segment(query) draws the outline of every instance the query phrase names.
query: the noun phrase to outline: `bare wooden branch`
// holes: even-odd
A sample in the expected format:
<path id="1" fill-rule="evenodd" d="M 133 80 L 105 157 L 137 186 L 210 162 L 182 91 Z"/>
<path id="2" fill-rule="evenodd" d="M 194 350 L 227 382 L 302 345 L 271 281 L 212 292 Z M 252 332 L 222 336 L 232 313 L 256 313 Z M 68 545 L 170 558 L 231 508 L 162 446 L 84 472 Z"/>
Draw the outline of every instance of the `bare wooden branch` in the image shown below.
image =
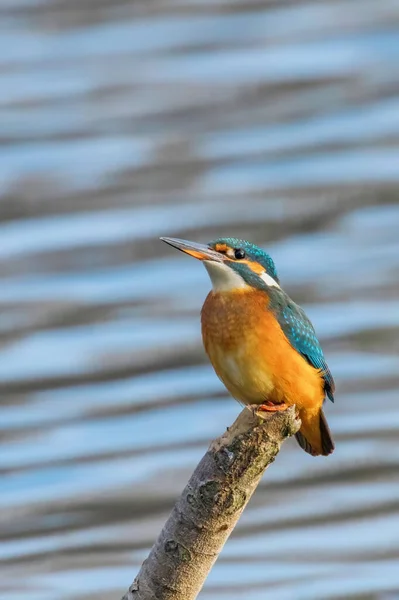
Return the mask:
<path id="1" fill-rule="evenodd" d="M 296 410 L 292 407 L 283 412 L 262 413 L 262 417 L 245 408 L 231 427 L 219 438 L 213 441 L 207 452 L 200 462 L 176 504 L 148 557 L 144 562 L 136 578 L 122 600 L 194 600 L 200 591 L 208 574 L 259 482 L 267 466 L 274 461 L 282 442 L 298 430 L 300 423 L 294 414 Z"/>

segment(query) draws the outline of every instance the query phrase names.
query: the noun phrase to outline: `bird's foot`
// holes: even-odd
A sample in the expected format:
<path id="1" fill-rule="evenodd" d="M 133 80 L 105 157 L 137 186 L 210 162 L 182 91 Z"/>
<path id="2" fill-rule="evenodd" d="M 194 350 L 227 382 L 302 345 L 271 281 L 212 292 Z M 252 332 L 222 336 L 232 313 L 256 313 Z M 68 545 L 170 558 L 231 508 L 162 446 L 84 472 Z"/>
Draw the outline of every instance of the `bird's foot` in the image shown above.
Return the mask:
<path id="1" fill-rule="evenodd" d="M 288 405 L 284 403 L 276 404 L 270 401 L 265 401 L 265 402 L 257 407 L 257 412 L 274 412 L 283 411 L 287 409 L 288 409 Z"/>

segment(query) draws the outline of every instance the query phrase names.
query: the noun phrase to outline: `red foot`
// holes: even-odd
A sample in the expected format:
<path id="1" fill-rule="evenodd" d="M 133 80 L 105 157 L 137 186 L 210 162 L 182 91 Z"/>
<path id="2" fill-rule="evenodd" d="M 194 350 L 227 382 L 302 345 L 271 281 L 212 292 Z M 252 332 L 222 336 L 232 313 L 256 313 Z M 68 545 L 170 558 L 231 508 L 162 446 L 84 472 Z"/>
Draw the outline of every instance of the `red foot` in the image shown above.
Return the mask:
<path id="1" fill-rule="evenodd" d="M 289 406 L 284 403 L 278 404 L 274 404 L 270 401 L 266 401 L 265 403 L 260 405 L 257 409 L 257 411 L 261 412 L 263 411 L 268 412 L 272 412 L 283 411 L 287 409 L 288 407 Z"/>

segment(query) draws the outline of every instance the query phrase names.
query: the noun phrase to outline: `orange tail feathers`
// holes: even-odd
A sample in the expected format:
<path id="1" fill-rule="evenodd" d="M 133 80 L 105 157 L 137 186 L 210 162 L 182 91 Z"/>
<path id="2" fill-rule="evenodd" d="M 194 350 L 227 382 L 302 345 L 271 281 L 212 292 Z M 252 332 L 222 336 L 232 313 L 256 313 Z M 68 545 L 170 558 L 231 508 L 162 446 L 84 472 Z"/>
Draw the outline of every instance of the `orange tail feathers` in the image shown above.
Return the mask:
<path id="1" fill-rule="evenodd" d="M 299 432 L 297 432 L 295 436 L 300 446 L 308 453 L 314 456 L 318 456 L 321 455 L 326 456 L 330 454 L 334 451 L 335 447 L 328 424 L 322 409 L 320 413 L 312 415 L 303 410 L 299 414 L 302 424 Z"/>

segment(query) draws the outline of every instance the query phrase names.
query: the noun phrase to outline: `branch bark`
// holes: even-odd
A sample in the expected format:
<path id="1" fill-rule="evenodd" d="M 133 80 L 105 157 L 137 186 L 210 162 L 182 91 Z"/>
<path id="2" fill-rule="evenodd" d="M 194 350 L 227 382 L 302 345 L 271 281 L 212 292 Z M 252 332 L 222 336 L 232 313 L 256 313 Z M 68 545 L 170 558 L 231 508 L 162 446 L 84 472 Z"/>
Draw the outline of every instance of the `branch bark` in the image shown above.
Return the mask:
<path id="1" fill-rule="evenodd" d="M 295 415 L 295 408 L 291 407 L 284 412 L 264 413 L 262 417 L 247 408 L 242 411 L 234 423 L 223 435 L 212 442 L 207 452 L 198 465 L 186 487 L 177 501 L 165 525 L 133 583 L 121 600 L 194 600 L 200 591 L 209 572 L 257 486 L 265 470 L 274 461 L 283 440 L 297 432 L 301 424 Z"/>

